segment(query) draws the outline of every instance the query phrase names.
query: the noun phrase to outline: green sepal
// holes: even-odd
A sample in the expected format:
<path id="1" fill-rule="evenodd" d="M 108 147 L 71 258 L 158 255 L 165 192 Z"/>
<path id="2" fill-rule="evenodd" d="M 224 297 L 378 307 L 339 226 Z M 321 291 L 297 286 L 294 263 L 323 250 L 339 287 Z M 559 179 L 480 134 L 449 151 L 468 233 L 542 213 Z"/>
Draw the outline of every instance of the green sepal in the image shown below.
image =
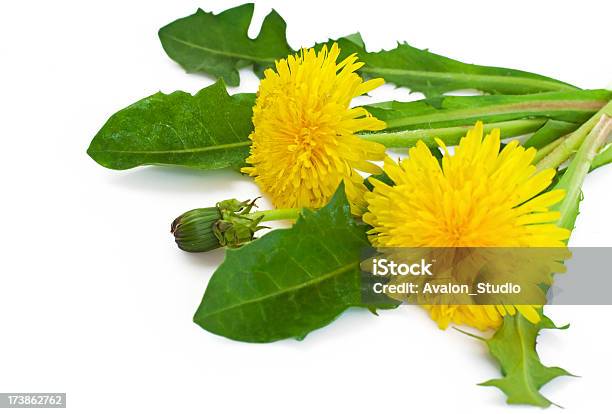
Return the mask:
<path id="1" fill-rule="evenodd" d="M 217 203 L 217 207 L 220 211 L 221 217 L 213 226 L 213 232 L 218 239 L 221 246 L 236 248 L 254 240 L 257 231 L 267 228 L 259 225 L 264 216 L 249 217 L 249 215 L 255 205 L 256 199 L 241 202 L 235 199 L 231 199 Z"/>

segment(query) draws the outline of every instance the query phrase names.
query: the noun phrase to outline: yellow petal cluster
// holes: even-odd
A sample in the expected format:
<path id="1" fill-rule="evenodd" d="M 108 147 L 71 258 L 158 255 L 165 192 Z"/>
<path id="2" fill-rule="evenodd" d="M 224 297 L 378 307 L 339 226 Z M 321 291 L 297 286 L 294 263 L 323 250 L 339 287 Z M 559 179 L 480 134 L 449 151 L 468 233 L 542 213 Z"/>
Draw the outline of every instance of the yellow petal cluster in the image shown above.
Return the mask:
<path id="1" fill-rule="evenodd" d="M 560 213 L 549 210 L 565 196 L 562 190 L 546 191 L 556 173 L 552 169 L 537 172 L 532 162 L 536 152 L 533 148 L 526 149 L 514 140 L 501 149 L 500 130 L 495 129 L 483 139 L 483 124 L 479 122 L 462 139 L 452 155 L 442 142 L 437 142 L 445 151 L 440 164 L 422 141 L 409 150 L 409 157 L 397 163 L 389 159 L 385 160 L 384 171 L 396 185 L 390 186 L 373 178 L 374 190 L 366 195 L 368 210 L 362 219 L 372 226 L 371 239 L 373 245 L 383 247 L 562 247 L 571 232 L 556 225 Z M 537 311 L 530 305 L 513 306 L 477 305 L 429 305 L 425 306 L 441 328 L 446 328 L 451 323 L 470 325 L 482 330 L 498 327 L 505 313 L 514 314 L 517 310 L 533 323 L 539 319 Z"/>
<path id="2" fill-rule="evenodd" d="M 252 176 L 265 194 L 269 196 L 277 208 L 308 207 L 317 208 L 326 204 L 342 180 L 353 211 L 358 215 L 364 208 L 363 194 L 366 190 L 361 175 L 357 172 L 379 173 L 381 169 L 370 161 L 383 159 L 385 149 L 383 145 L 363 140 L 355 135 L 358 131 L 374 131 L 384 129 L 386 124 L 372 116 L 363 107 L 350 108 L 352 99 L 368 92 L 383 84 L 383 79 L 364 80 L 354 72 L 363 65 L 354 54 L 337 63 L 340 51 L 336 43 L 328 49 L 325 45 L 317 54 L 314 49 L 302 50 L 300 54 L 277 61 L 275 70 L 267 69 L 260 84 L 253 114 L 254 129 L 250 136 L 252 144 L 246 167 L 241 170 Z"/>

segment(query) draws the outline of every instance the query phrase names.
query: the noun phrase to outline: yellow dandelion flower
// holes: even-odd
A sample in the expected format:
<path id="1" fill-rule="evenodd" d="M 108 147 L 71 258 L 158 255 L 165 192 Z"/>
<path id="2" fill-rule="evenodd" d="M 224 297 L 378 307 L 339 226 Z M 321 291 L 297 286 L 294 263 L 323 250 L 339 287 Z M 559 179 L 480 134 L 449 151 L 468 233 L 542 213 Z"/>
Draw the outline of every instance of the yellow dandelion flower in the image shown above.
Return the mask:
<path id="1" fill-rule="evenodd" d="M 354 212 L 359 213 L 365 206 L 363 195 L 366 189 L 358 172 L 377 173 L 381 171 L 371 160 L 383 160 L 385 149 L 383 145 L 363 140 L 355 135 L 358 131 L 374 131 L 384 129 L 386 124 L 372 116 L 363 107 L 350 108 L 351 100 L 372 90 L 385 82 L 381 79 L 364 80 L 354 72 L 363 65 L 354 54 L 337 63 L 340 52 L 338 45 L 334 43 L 329 50 L 325 45 L 317 54 L 314 49 L 303 50 L 300 54 L 276 61 L 276 70 L 267 69 L 260 84 L 253 114 L 254 131 L 249 135 L 252 142 L 250 154 L 246 161 L 252 166 L 242 168 L 243 172 L 253 176 L 263 192 L 270 196 L 275 206 L 280 208 L 297 207 L 308 207 L 317 208 L 325 205 L 340 183 L 344 179 L 346 191 Z"/>
<path id="2" fill-rule="evenodd" d="M 383 247 L 562 247 L 570 234 L 569 230 L 555 226 L 560 213 L 548 210 L 565 196 L 562 190 L 545 191 L 556 173 L 551 169 L 538 172 L 532 164 L 536 151 L 532 148 L 526 149 L 513 140 L 500 151 L 500 130 L 495 129 L 483 139 L 483 125 L 479 121 L 460 142 L 452 156 L 442 142 L 437 140 L 445 153 L 440 164 L 423 142 L 410 149 L 409 156 L 398 164 L 388 158 L 383 169 L 396 185 L 391 186 L 373 179 L 374 191 L 366 195 L 368 210 L 362 219 L 372 226 L 371 239 L 373 245 Z M 427 305 L 430 315 L 443 329 L 450 323 L 465 324 L 484 330 L 497 327 L 506 313 L 514 314 L 517 310 L 533 323 L 539 320 L 538 312 L 531 305 Z"/>

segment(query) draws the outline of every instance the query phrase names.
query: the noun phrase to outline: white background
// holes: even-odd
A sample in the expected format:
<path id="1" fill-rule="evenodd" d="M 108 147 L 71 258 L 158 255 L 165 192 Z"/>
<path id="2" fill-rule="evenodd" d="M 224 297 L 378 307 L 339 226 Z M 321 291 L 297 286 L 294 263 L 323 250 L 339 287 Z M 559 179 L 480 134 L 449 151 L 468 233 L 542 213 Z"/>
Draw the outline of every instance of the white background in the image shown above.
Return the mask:
<path id="1" fill-rule="evenodd" d="M 193 93 L 212 82 L 205 76 L 187 74 L 164 54 L 157 37 L 157 29 L 175 19 L 193 13 L 198 6 L 215 12 L 240 3 L 235 1 L 21 1 L 0 3 L 0 110 L 1 168 L 0 235 L 0 392 L 67 392 L 69 413 L 143 412 L 212 413 L 231 412 L 443 412 L 540 412 L 538 408 L 506 406 L 501 391 L 474 385 L 500 374 L 481 343 L 452 330 L 442 331 L 418 308 L 406 307 L 374 316 L 365 311 L 349 311 L 331 325 L 311 334 L 302 342 L 291 340 L 262 345 L 238 343 L 207 333 L 190 321 L 212 272 L 222 259 L 223 252 L 195 255 L 178 251 L 169 232 L 170 221 L 183 211 L 232 197 L 249 198 L 259 194 L 249 179 L 227 171 L 201 172 L 152 167 L 120 172 L 103 169 L 85 154 L 89 141 L 112 113 L 156 91 L 186 90 Z M 255 18 L 258 23 L 273 5 L 287 21 L 289 42 L 294 48 L 361 30 L 369 50 L 393 47 L 396 39 L 468 62 L 517 68 L 544 74 L 587 88 L 603 88 L 611 82 L 610 2 L 454 2 L 330 1 L 258 1 Z M 608 410 L 609 398 L 611 308 L 603 306 L 549 307 L 548 312 L 557 323 L 572 323 L 570 330 L 544 332 L 538 344 L 544 363 L 564 367 L 582 378 L 557 378 L 542 391 L 570 413 Z M 612 167 L 590 174 L 584 187 L 585 198 L 571 244 L 583 246 L 612 246 L 611 196 Z M 419 96 L 388 86 L 374 94 L 372 100 L 415 99 Z M 257 80 L 245 69 L 240 91 L 256 91 Z"/>

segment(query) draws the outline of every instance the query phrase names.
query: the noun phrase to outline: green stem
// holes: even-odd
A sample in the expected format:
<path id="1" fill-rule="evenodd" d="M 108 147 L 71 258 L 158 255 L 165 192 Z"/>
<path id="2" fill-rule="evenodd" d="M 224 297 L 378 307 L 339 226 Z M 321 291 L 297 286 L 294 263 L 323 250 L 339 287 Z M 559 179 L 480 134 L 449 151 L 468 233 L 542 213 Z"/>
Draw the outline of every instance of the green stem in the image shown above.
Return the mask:
<path id="1" fill-rule="evenodd" d="M 248 214 L 244 216 L 253 219 L 262 217 L 260 222 L 264 222 L 280 220 L 294 220 L 298 218 L 302 209 L 300 208 L 288 208 L 284 209 L 278 209 L 266 210 Z"/>
<path id="2" fill-rule="evenodd" d="M 591 171 L 600 167 L 604 165 L 612 163 L 612 145 L 610 145 L 600 151 L 594 159 L 591 165 Z"/>
<path id="3" fill-rule="evenodd" d="M 434 138 L 439 138 L 448 145 L 457 145 L 462 137 L 474 126 L 472 125 L 452 127 L 424 129 L 405 131 L 358 134 L 362 139 L 383 144 L 388 148 L 406 148 L 414 146 L 420 139 L 428 146 L 436 145 Z M 485 124 L 484 129 L 486 133 L 490 132 L 493 128 L 500 128 L 502 133 L 502 138 L 507 138 L 534 132 L 544 125 L 548 119 L 543 118 L 525 119 Z"/>
<path id="4" fill-rule="evenodd" d="M 581 188 L 585 178 L 591 168 L 591 165 L 597 153 L 612 133 L 612 118 L 604 114 L 600 116 L 596 124 L 587 135 L 575 156 L 555 188 L 566 190 L 565 198 L 554 208 L 562 214 L 557 225 L 572 230 L 577 214 L 577 210 L 581 197 Z"/>
<path id="5" fill-rule="evenodd" d="M 584 99 L 580 100 L 564 99 L 536 99 L 532 98 L 548 94 L 546 94 L 507 98 L 512 100 L 506 103 L 482 105 L 481 100 L 488 97 L 484 96 L 468 97 L 445 97 L 447 107 L 431 112 L 421 114 L 405 110 L 399 112 L 398 116 L 392 116 L 385 120 L 388 129 L 413 129 L 423 126 L 431 127 L 454 126 L 460 125 L 465 122 L 470 124 L 480 120 L 485 123 L 544 117 L 552 119 L 565 118 L 571 114 L 570 119 L 575 119 L 582 116 L 586 118 L 600 109 L 607 103 L 607 99 Z M 468 107 L 465 108 L 454 108 L 460 104 Z M 409 108 L 410 102 L 404 105 Z"/>
<path id="6" fill-rule="evenodd" d="M 553 141 L 542 148 L 538 149 L 533 161 L 532 162 L 536 164 L 549 154 L 556 148 L 564 142 L 570 135 L 565 135 Z"/>
<path id="7" fill-rule="evenodd" d="M 612 116 L 612 101 L 610 101 L 587 121 L 571 134 L 563 142 L 537 163 L 536 167 L 540 170 L 551 168 L 556 168 L 570 158 L 581 146 L 587 136 L 603 115 Z"/>

